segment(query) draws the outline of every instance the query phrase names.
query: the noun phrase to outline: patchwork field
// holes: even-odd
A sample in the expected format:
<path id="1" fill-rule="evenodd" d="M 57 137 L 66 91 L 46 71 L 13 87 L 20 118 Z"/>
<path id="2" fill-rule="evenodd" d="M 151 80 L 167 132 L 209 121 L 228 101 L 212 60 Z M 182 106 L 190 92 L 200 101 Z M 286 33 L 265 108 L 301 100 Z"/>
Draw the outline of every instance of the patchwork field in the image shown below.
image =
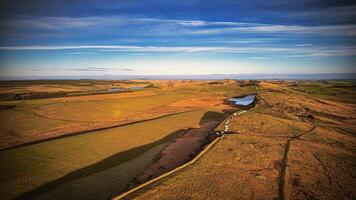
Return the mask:
<path id="1" fill-rule="evenodd" d="M 128 199 L 353 199 L 356 195 L 355 186 L 356 118 L 356 91 L 354 82 L 326 81 L 239 81 L 232 80 L 214 81 L 188 81 L 134 80 L 124 82 L 80 80 L 65 82 L 24 82 L 13 88 L 8 86 L 15 83 L 0 83 L 0 91 L 7 93 L 20 92 L 24 97 L 42 88 L 55 87 L 54 92 L 63 91 L 91 91 L 72 96 L 53 96 L 45 98 L 15 100 L 3 99 L 0 103 L 1 133 L 0 142 L 2 150 L 0 154 L 0 199 L 108 199 L 174 168 L 190 160 L 210 141 L 217 137 L 216 133 L 224 130 L 228 116 L 242 108 L 233 107 L 223 102 L 228 98 L 245 94 L 257 93 L 256 106 L 244 113 L 228 120 L 228 133 L 195 163 L 184 169 L 138 191 L 126 197 Z M 122 87 L 142 84 L 146 85 L 131 91 L 108 93 L 102 93 L 102 88 Z"/>

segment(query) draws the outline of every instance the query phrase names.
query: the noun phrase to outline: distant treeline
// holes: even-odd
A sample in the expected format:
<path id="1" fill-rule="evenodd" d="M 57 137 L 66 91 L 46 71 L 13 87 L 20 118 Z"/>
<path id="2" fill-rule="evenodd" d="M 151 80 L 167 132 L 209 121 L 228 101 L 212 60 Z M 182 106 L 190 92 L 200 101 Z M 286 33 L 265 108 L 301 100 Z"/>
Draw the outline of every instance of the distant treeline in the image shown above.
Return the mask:
<path id="1" fill-rule="evenodd" d="M 87 95 L 104 94 L 121 93 L 128 92 L 132 92 L 132 90 L 126 89 L 128 90 L 116 91 L 109 91 L 105 90 L 99 91 L 83 92 L 77 93 L 79 92 L 66 92 L 62 91 L 58 92 L 37 92 L 17 93 L 4 93 L 0 94 L 0 100 L 6 101 L 23 100 L 43 99 L 52 98 L 68 97 L 73 96 L 83 96 Z"/>
<path id="2" fill-rule="evenodd" d="M 100 85 L 115 84 L 150 84 L 150 82 L 144 81 L 140 82 L 142 81 L 121 80 L 91 80 L 81 79 L 79 80 L 8 80 L 0 81 L 0 87 L 12 87 L 17 86 L 38 85 L 65 85 L 84 86 Z"/>
<path id="3" fill-rule="evenodd" d="M 225 84 L 222 82 L 218 81 L 215 81 L 207 83 L 211 85 L 218 84 Z"/>
<path id="4" fill-rule="evenodd" d="M 259 86 L 260 81 L 254 80 L 247 80 L 249 81 L 245 80 L 237 80 L 239 81 L 235 81 L 240 84 L 240 87 L 257 86 Z"/>
<path id="5" fill-rule="evenodd" d="M 16 107 L 15 105 L 0 105 L 0 110 L 8 110 L 12 109 Z"/>
<path id="6" fill-rule="evenodd" d="M 0 94 L 0 99 L 3 100 L 9 101 L 16 100 L 22 100 L 39 99 L 54 98 L 70 96 L 68 94 L 68 92 L 30 92 L 28 93 L 6 93 Z"/>

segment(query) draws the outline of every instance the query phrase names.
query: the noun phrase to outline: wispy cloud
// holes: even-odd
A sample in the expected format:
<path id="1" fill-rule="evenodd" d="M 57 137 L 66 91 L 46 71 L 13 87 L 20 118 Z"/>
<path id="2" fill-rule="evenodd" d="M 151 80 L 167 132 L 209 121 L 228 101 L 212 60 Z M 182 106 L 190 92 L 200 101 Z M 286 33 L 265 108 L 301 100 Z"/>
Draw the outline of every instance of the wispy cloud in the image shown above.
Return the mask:
<path id="1" fill-rule="evenodd" d="M 298 47 L 312 46 L 312 44 L 307 43 L 305 44 L 300 44 L 294 45 Z"/>
<path id="2" fill-rule="evenodd" d="M 255 57 L 250 57 L 250 59 L 257 60 L 264 60 L 271 59 L 271 57 L 259 56 L 253 56 Z"/>
<path id="3" fill-rule="evenodd" d="M 3 22 L 4 29 L 12 28 L 13 29 L 37 29 L 58 31 L 62 31 L 70 29 L 92 30 L 96 31 L 100 30 L 119 31 L 117 32 L 132 31 L 137 35 L 154 34 L 180 34 L 184 35 L 195 34 L 215 34 L 248 33 L 281 33 L 304 34 L 334 35 L 337 36 L 356 36 L 356 25 L 336 25 L 314 26 L 289 25 L 254 23 L 249 23 L 229 21 L 214 21 L 192 20 L 158 19 L 160 18 L 138 18 L 122 16 L 107 16 L 103 17 L 95 16 L 91 16 L 87 17 L 50 17 L 15 19 L 8 19 Z M 131 27 L 134 26 L 138 28 L 126 30 L 125 27 Z"/>
<path id="4" fill-rule="evenodd" d="M 136 69 L 132 68 L 127 68 L 109 67 L 84 67 L 64 68 L 54 67 L 50 69 L 52 70 L 56 70 L 61 71 L 65 70 L 66 71 L 80 71 L 95 72 L 110 71 L 114 70 L 125 71 L 129 72 L 130 71 L 136 71 Z M 40 70 L 39 68 L 38 70 Z"/>
<path id="5" fill-rule="evenodd" d="M 230 27 L 210 29 L 203 29 L 194 31 L 191 33 L 198 34 L 223 34 L 230 33 L 228 34 L 235 33 L 278 33 L 301 34 L 317 34 L 323 36 L 327 35 L 328 36 L 356 36 L 356 25 L 342 25 L 320 26 L 311 26 L 289 25 L 269 25 L 266 24 L 262 25 L 245 26 L 239 27 Z"/>
<path id="6" fill-rule="evenodd" d="M 115 45 L 70 45 L 66 46 L 62 45 L 56 46 L 45 46 L 47 45 L 40 46 L 35 45 L 33 46 L 6 46 L 0 47 L 0 50 L 57 50 L 76 49 L 130 49 L 141 48 L 137 46 L 133 46 Z"/>
<path id="7" fill-rule="evenodd" d="M 116 25 L 116 26 L 120 25 L 124 25 L 132 21 L 132 20 L 119 16 L 115 16 L 111 17 L 111 16 L 104 17 L 92 16 L 87 17 L 39 17 L 19 19 L 9 19 L 4 21 L 2 25 L 13 28 L 31 28 L 47 30 L 54 30 L 75 29 L 79 29 L 96 27 L 111 26 Z"/>
<path id="8" fill-rule="evenodd" d="M 95 52 L 69 52 L 65 54 L 74 55 L 92 55 L 97 53 Z"/>
<path id="9" fill-rule="evenodd" d="M 78 71 L 89 71 L 87 72 L 96 71 L 105 71 L 112 70 L 115 68 L 103 67 L 87 67 L 83 68 L 52 68 L 52 70 L 58 70 L 62 71 L 63 70 Z"/>
<path id="10" fill-rule="evenodd" d="M 148 52 L 155 53 L 153 52 L 168 53 L 219 53 L 256 54 L 262 54 L 277 53 L 281 55 L 287 55 L 293 57 L 313 57 L 348 56 L 352 56 L 356 55 L 356 46 L 348 46 L 316 47 L 311 48 L 309 45 L 289 47 L 238 47 L 216 46 L 136 46 L 114 45 L 75 45 L 73 46 L 6 46 L 0 47 L 0 50 L 13 50 L 17 51 L 24 50 L 40 51 L 45 50 L 66 50 L 87 49 L 91 49 L 91 51 L 106 52 Z"/>

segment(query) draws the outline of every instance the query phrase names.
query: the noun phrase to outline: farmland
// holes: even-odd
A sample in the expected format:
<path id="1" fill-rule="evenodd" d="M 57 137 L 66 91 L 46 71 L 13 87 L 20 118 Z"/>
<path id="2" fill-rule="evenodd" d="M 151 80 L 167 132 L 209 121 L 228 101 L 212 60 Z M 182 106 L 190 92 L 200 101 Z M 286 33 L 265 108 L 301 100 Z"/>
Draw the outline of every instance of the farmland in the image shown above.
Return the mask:
<path id="1" fill-rule="evenodd" d="M 0 118 L 2 122 L 1 129 L 0 148 L 5 148 L 43 139 L 45 139 L 92 129 L 128 123 L 152 118 L 171 113 L 198 108 L 215 106 L 222 103 L 222 99 L 226 96 L 233 95 L 234 92 L 243 92 L 233 82 L 222 85 L 209 85 L 207 81 L 196 82 L 178 81 L 174 83 L 167 81 L 155 81 L 153 83 L 156 87 L 122 93 L 104 94 L 95 94 L 82 96 L 41 99 L 8 101 L 4 101 L 0 102 L 2 108 L 0 112 Z M 40 87 L 45 87 L 40 85 L 30 86 L 25 88 Z M 63 88 L 69 88 L 74 89 L 64 83 Z M 4 90 L 11 90 L 8 86 L 1 89 Z M 79 81 L 74 87 L 75 88 L 81 85 Z M 105 86 L 98 86 L 94 85 L 95 88 Z M 84 87 L 88 89 L 86 84 Z"/>
<path id="2" fill-rule="evenodd" d="M 207 133 L 213 126 L 204 124 L 220 121 L 226 117 L 231 107 L 223 104 L 223 99 L 240 89 L 233 80 L 221 85 L 211 85 L 206 81 L 189 82 L 185 81 L 153 81 L 154 87 L 125 93 L 84 95 L 73 97 L 63 97 L 42 99 L 7 101 L 3 101 L 1 105 L 14 106 L 9 109 L 1 109 L 2 125 L 2 147 L 10 149 L 0 152 L 1 166 L 1 191 L 2 199 L 38 197 L 45 198 L 56 196 L 60 198 L 108 198 L 126 189 L 136 176 L 146 168 L 159 153 L 170 143 L 191 129 L 198 129 L 202 127 Z M 199 149 L 206 135 L 195 142 L 195 151 Z M 79 182 L 80 188 L 77 193 L 67 192 L 74 186 Z M 100 178 L 102 187 L 95 187 Z M 187 152 L 185 156 L 189 156 L 192 152 Z M 213 99 L 209 96 L 214 93 Z M 83 191 L 92 191 L 93 193 Z"/>
<path id="3" fill-rule="evenodd" d="M 45 87 L 54 83 L 57 91 L 67 90 L 76 91 L 82 87 L 92 92 L 74 96 L 63 96 L 47 98 L 20 100 L 2 100 L 0 116 L 5 123 L 1 123 L 0 184 L 1 199 L 108 199 L 172 169 L 191 159 L 208 143 L 215 137 L 215 132 L 224 130 L 224 123 L 220 123 L 239 109 L 224 103 L 227 98 L 246 94 L 257 93 L 256 105 L 245 113 L 231 119 L 229 123 L 229 132 L 195 163 L 126 197 L 140 199 L 282 199 L 311 199 L 319 197 L 327 199 L 355 198 L 355 154 L 356 148 L 355 133 L 356 129 L 355 104 L 356 91 L 353 82 L 289 81 L 237 81 L 233 80 L 211 81 L 192 81 L 180 80 L 172 81 L 152 80 L 148 81 L 134 80 L 125 83 L 112 81 L 93 81 L 89 84 L 90 80 L 78 80 L 61 84 L 57 82 L 23 83 L 21 87 L 27 88 L 24 94 L 33 92 L 34 88 Z M 105 93 L 97 92 L 98 87 L 110 88 L 118 84 L 139 85 L 143 83 L 149 86 L 127 92 Z M 3 85 L 2 90 L 14 92 L 19 89 Z"/>
<path id="4" fill-rule="evenodd" d="M 270 82 L 261 83 L 265 90 L 259 94 L 259 99 L 255 108 L 240 116 L 233 118 L 229 124 L 229 133 L 223 138 L 199 160 L 194 164 L 180 171 L 130 195 L 126 198 L 143 199 L 281 199 L 353 199 L 355 195 L 355 159 L 356 143 L 355 134 L 356 130 L 355 115 L 356 107 L 350 96 L 355 97 L 355 90 L 351 87 L 346 87 L 347 92 L 331 95 L 324 90 L 340 90 L 329 87 L 334 83 L 329 83 L 325 89 L 325 85 L 314 86 L 316 93 L 311 93 L 289 88 L 290 82 Z M 223 126 L 218 126 L 217 130 L 223 130 Z M 301 83 L 304 88 L 307 83 Z"/>

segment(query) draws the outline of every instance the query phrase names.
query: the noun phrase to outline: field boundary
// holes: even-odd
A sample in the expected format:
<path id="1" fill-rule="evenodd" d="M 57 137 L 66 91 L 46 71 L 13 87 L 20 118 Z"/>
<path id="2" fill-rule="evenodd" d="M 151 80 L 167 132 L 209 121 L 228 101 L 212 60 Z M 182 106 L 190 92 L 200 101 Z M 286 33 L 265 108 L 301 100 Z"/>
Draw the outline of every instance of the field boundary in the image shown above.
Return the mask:
<path id="1" fill-rule="evenodd" d="M 112 200 L 120 200 L 137 191 L 166 177 L 175 173 L 193 164 L 201 157 L 210 149 L 220 140 L 223 138 L 224 138 L 225 134 L 220 137 L 218 137 L 215 139 L 203 150 L 194 158 L 190 161 L 178 167 L 159 176 L 142 184 L 135 187 L 123 193 L 113 197 Z M 237 115 L 240 115 L 247 112 L 245 109 L 244 111 L 240 111 Z M 233 114 L 226 118 L 227 119 L 234 115 Z M 222 123 L 224 123 L 225 120 L 224 119 Z"/>
<path id="2" fill-rule="evenodd" d="M 143 122 L 146 122 L 159 119 L 166 117 L 172 116 L 178 114 L 182 114 L 199 110 L 202 110 L 202 108 L 198 108 L 198 109 L 187 110 L 163 115 L 156 117 L 135 121 L 107 126 L 92 129 L 67 133 L 67 134 L 60 135 L 48 138 L 41 139 L 13 146 L 7 147 L 0 149 L 0 152 L 21 147 L 32 145 L 36 144 L 53 140 L 65 138 L 88 133 L 105 130 L 126 126 Z"/>

